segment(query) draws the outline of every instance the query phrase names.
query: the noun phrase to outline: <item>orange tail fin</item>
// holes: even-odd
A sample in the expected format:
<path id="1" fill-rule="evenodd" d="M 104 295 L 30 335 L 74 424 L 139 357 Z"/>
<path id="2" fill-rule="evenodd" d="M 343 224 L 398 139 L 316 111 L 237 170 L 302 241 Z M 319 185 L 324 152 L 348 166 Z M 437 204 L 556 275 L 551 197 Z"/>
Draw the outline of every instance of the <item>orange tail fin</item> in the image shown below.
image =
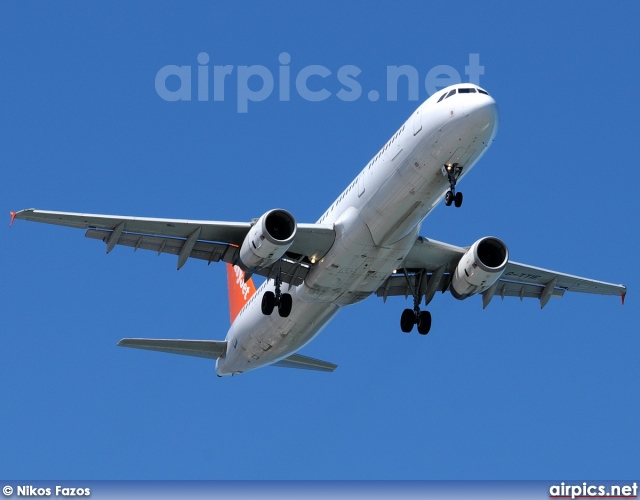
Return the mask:
<path id="1" fill-rule="evenodd" d="M 255 293 L 256 289 L 251 278 L 245 282 L 244 277 L 244 272 L 237 266 L 227 264 L 228 287 L 230 314 L 230 321 L 232 324 L 241 310 Z"/>

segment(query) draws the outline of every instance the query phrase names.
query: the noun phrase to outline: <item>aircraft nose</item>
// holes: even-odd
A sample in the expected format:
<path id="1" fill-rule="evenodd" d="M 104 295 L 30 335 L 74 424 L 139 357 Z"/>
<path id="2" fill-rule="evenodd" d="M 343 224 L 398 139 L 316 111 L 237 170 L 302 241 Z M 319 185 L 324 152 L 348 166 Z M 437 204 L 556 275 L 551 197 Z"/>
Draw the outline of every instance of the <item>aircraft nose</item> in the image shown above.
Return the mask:
<path id="1" fill-rule="evenodd" d="M 472 123 L 474 127 L 482 133 L 488 135 L 491 139 L 496 135 L 499 119 L 499 114 L 497 105 L 495 101 L 492 97 L 485 95 L 479 95 L 475 97 L 474 102 L 470 103 L 465 106 L 465 114 Z"/>

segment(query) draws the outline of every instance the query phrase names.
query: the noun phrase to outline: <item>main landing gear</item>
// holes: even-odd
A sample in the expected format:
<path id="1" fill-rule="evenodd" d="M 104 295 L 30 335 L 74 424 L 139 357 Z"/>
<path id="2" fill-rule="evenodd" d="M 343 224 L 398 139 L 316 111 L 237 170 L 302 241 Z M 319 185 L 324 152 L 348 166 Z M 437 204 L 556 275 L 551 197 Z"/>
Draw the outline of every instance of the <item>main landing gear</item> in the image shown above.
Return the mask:
<path id="1" fill-rule="evenodd" d="M 412 331 L 414 325 L 417 325 L 418 333 L 425 335 L 429 333 L 432 321 L 431 314 L 429 311 L 420 311 L 420 305 L 423 295 L 421 291 L 424 274 L 421 272 L 415 274 L 415 283 L 413 287 L 405 269 L 404 273 L 414 300 L 414 309 L 405 309 L 402 314 L 400 323 L 402 332 L 408 333 Z"/>
<path id="2" fill-rule="evenodd" d="M 445 196 L 445 206 L 450 206 L 453 202 L 457 208 L 462 205 L 463 197 L 462 193 L 455 190 L 457 180 L 462 172 L 462 168 L 456 163 L 451 164 L 445 164 L 442 168 L 443 172 L 447 177 L 450 185 L 450 189 Z"/>
<path id="3" fill-rule="evenodd" d="M 278 273 L 275 279 L 275 293 L 271 291 L 265 292 L 262 299 L 261 308 L 263 314 L 268 316 L 272 314 L 273 311 L 277 306 L 279 315 L 282 317 L 289 317 L 292 307 L 292 296 L 287 293 L 281 293 L 281 281 L 279 273 Z"/>

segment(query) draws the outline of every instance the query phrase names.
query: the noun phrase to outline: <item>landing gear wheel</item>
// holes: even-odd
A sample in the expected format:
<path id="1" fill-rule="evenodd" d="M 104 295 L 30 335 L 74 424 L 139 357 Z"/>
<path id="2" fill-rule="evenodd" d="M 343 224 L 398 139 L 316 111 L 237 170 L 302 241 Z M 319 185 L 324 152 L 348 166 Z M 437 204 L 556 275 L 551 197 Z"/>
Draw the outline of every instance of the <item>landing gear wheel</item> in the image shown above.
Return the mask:
<path id="1" fill-rule="evenodd" d="M 455 207 L 459 208 L 462 204 L 463 198 L 463 196 L 461 192 L 457 192 L 454 197 L 454 199 Z"/>
<path id="2" fill-rule="evenodd" d="M 278 312 L 281 317 L 288 317 L 291 311 L 292 307 L 292 296 L 287 293 L 281 295 L 280 300 L 278 306 Z"/>
<path id="3" fill-rule="evenodd" d="M 292 296 L 287 293 L 281 293 L 281 270 L 279 266 L 275 278 L 275 290 L 265 292 L 262 299 L 261 307 L 263 315 L 270 315 L 277 306 L 280 317 L 286 318 L 290 315 L 292 308 Z"/>
<path id="4" fill-rule="evenodd" d="M 454 196 L 452 192 L 453 191 L 447 191 L 446 195 L 445 196 L 445 204 L 446 206 L 450 206 L 454 200 Z"/>
<path id="5" fill-rule="evenodd" d="M 406 333 L 410 333 L 411 332 L 416 321 L 415 312 L 411 309 L 405 309 L 401 316 L 401 330 Z"/>
<path id="6" fill-rule="evenodd" d="M 413 276 L 410 277 L 406 269 L 402 269 L 409 291 L 413 297 L 414 306 L 413 309 L 405 309 L 401 316 L 401 330 L 406 333 L 412 332 L 413 325 L 417 325 L 418 332 L 422 335 L 428 334 L 431 328 L 432 320 L 431 313 L 427 311 L 421 311 L 420 306 L 423 298 L 425 298 L 425 305 L 428 304 L 433 296 L 433 290 L 427 293 L 428 285 L 428 277 L 426 269 L 415 270 Z"/>
<path id="7" fill-rule="evenodd" d="M 275 307 L 276 300 L 275 295 L 272 291 L 266 291 L 263 296 L 261 306 L 262 313 L 267 316 L 271 315 Z"/>
<path id="8" fill-rule="evenodd" d="M 422 335 L 426 335 L 429 333 L 431 326 L 431 315 L 429 311 L 421 311 L 419 316 L 417 330 Z"/>

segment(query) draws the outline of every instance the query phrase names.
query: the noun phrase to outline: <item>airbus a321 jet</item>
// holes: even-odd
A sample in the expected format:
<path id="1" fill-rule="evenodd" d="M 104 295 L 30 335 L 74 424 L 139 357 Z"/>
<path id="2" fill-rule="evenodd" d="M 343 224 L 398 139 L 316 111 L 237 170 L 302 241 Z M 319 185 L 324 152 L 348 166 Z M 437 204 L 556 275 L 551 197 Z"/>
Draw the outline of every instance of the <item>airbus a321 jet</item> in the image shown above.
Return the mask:
<path id="1" fill-rule="evenodd" d="M 234 375 L 268 365 L 333 372 L 337 365 L 296 354 L 344 307 L 371 297 L 410 296 L 414 304 L 400 315 L 400 328 L 405 333 L 415 328 L 425 336 L 431 328 L 431 314 L 421 307 L 429 304 L 437 291 L 449 292 L 460 301 L 479 294 L 485 308 L 494 297 L 537 298 L 543 308 L 552 297 L 561 297 L 568 291 L 621 296 L 624 303 L 626 287 L 524 265 L 510 260 L 507 245 L 497 237 L 487 236 L 464 248 L 418 236 L 422 221 L 443 198 L 447 206 L 461 207 L 464 198 L 457 184 L 472 169 L 494 141 L 498 125 L 498 111 L 495 100 L 484 89 L 472 84 L 457 84 L 441 90 L 422 103 L 315 223 L 298 223 L 291 212 L 276 208 L 249 222 L 228 222 L 164 219 L 57 212 L 28 209 L 10 215 L 14 218 L 86 229 L 86 237 L 104 241 L 108 254 L 118 245 L 177 255 L 178 270 L 191 258 L 228 264 L 231 324 L 225 340 L 122 339 L 118 345 L 215 359 L 218 376 Z M 254 274 L 268 278 L 256 291 L 250 276 Z"/>

